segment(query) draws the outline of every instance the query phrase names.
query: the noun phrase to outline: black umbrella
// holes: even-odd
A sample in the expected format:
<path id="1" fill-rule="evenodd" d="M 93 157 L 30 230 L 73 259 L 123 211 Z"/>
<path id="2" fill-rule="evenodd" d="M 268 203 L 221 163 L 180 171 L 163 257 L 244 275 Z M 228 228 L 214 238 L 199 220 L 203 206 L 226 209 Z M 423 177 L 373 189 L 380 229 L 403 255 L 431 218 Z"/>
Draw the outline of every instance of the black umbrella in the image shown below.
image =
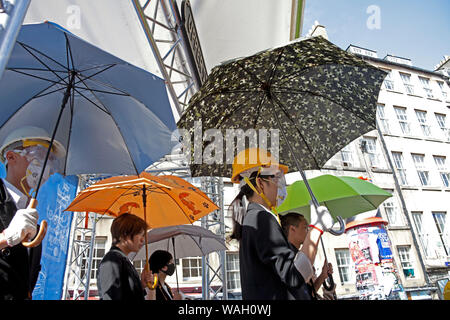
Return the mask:
<path id="1" fill-rule="evenodd" d="M 376 129 L 376 106 L 379 90 L 386 73 L 357 57 L 342 50 L 322 37 L 314 37 L 306 40 L 293 42 L 285 46 L 263 51 L 252 56 L 229 61 L 214 68 L 203 86 L 190 100 L 188 109 L 178 122 L 178 127 L 187 129 L 192 137 L 195 132 L 195 121 L 200 121 L 203 132 L 209 129 L 220 129 L 223 137 L 226 137 L 226 129 L 279 129 L 281 134 L 279 145 L 279 161 L 288 165 L 291 171 L 299 171 L 306 185 L 315 206 L 319 205 L 308 183 L 303 170 L 312 169 L 319 169 L 334 155 L 352 141 L 367 132 Z M 227 153 L 223 152 L 224 157 L 222 163 L 194 163 L 194 143 L 199 141 L 192 139 L 189 147 L 191 151 L 192 159 L 190 167 L 193 176 L 231 176 L 232 158 L 226 158 Z M 334 234 L 342 234 L 345 230 L 345 224 L 339 216 L 340 232 L 330 231 Z M 212 139 L 203 143 L 203 149 L 216 140 Z M 245 138 L 241 135 L 237 140 Z"/>

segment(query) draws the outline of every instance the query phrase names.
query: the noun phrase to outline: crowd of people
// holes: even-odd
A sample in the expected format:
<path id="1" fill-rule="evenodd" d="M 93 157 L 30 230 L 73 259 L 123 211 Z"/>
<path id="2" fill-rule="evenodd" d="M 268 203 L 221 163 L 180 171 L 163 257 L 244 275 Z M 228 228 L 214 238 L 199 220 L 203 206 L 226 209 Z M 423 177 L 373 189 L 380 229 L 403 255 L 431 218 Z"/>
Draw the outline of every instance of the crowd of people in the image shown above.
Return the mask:
<path id="1" fill-rule="evenodd" d="M 289 167 L 279 163 L 266 149 L 250 148 L 235 156 L 231 181 L 239 185 L 239 193 L 231 204 L 233 231 L 231 237 L 239 242 L 239 254 L 242 294 L 243 300 L 296 300 L 329 299 L 333 295 L 326 290 L 321 297 L 317 292 L 333 269 L 326 260 L 319 275 L 315 276 L 314 263 L 321 236 L 333 226 L 333 219 L 325 207 L 312 208 L 309 222 L 301 215 L 295 212 L 279 215 L 276 209 L 287 196 L 285 175 Z M 6 137 L 0 149 L 0 156 L 6 167 L 6 177 L 0 181 L 0 300 L 21 300 L 30 299 L 40 270 L 41 245 L 29 248 L 22 244 L 31 239 L 37 234 L 38 211 L 31 205 L 32 193 L 41 178 L 41 172 L 45 167 L 42 184 L 53 172 L 58 172 L 57 159 L 65 154 L 64 147 L 54 139 L 52 144 L 49 135 L 41 128 L 26 126 L 16 130 Z M 103 300 L 178 300 L 186 298 L 184 294 L 166 284 L 166 278 L 175 272 L 174 260 L 170 252 L 158 250 L 151 255 L 144 270 L 139 274 L 127 256 L 132 252 L 137 252 L 143 247 L 148 226 L 145 221 L 129 213 L 125 213 L 114 219 L 111 226 L 112 246 L 100 263 L 97 274 L 99 297 Z M 48 150 L 50 154 L 49 161 L 43 161 Z"/>

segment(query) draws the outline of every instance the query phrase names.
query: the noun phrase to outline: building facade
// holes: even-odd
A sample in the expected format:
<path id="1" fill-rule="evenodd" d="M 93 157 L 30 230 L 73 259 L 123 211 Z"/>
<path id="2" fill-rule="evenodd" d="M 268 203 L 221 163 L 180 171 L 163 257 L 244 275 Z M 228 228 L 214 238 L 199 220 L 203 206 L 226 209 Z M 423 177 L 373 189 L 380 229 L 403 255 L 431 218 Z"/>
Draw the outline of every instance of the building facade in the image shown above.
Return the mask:
<path id="1" fill-rule="evenodd" d="M 375 51 L 350 45 L 346 50 L 359 56 L 368 62 L 389 72 L 383 84 L 378 98 L 377 113 L 378 129 L 368 133 L 348 145 L 330 160 L 321 172 L 309 172 L 309 177 L 325 173 L 336 175 L 359 176 L 367 177 L 376 185 L 392 193 L 393 197 L 385 201 L 380 208 L 381 215 L 388 223 L 387 228 L 400 281 L 409 299 L 439 298 L 441 293 L 437 289 L 440 281 L 448 281 L 450 274 L 449 230 L 450 196 L 450 169 L 449 96 L 448 77 L 438 72 L 426 70 L 414 67 L 409 59 L 388 55 L 381 60 Z M 337 293 L 342 298 L 353 298 L 356 293 L 353 266 L 348 249 L 348 238 L 328 235 L 324 239 L 327 244 L 327 257 L 335 266 L 335 279 L 338 284 Z M 375 215 L 376 212 L 367 212 L 365 216 Z M 319 250 L 319 262 L 322 257 Z"/>

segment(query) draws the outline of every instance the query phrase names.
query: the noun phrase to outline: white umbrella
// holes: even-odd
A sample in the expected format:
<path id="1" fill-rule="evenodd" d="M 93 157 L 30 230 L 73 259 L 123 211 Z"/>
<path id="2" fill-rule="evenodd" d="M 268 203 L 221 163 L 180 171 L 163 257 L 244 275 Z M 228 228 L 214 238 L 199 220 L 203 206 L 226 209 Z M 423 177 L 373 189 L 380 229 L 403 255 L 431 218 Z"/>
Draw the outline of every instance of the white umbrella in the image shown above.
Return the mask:
<path id="1" fill-rule="evenodd" d="M 172 253 L 175 262 L 177 258 L 203 256 L 215 251 L 227 250 L 227 248 L 223 239 L 209 230 L 195 225 L 178 225 L 176 226 L 172 226 L 152 229 L 148 231 L 147 237 L 149 245 L 147 247 L 148 249 L 148 257 L 157 250 L 164 250 Z M 128 256 L 132 260 L 142 260 L 146 259 L 145 249 L 144 245 L 137 254 L 132 253 Z M 178 273 L 176 273 L 177 283 L 177 290 L 179 290 L 178 279 Z"/>
<path id="2" fill-rule="evenodd" d="M 224 239 L 210 231 L 199 226 L 191 225 L 178 225 L 176 226 L 172 226 L 152 229 L 148 231 L 148 255 L 150 255 L 157 250 L 163 250 L 173 253 L 174 259 L 186 257 L 190 257 L 203 256 L 215 251 L 227 250 Z M 130 253 L 130 260 L 141 260 L 145 259 L 145 246 L 137 253 Z"/>

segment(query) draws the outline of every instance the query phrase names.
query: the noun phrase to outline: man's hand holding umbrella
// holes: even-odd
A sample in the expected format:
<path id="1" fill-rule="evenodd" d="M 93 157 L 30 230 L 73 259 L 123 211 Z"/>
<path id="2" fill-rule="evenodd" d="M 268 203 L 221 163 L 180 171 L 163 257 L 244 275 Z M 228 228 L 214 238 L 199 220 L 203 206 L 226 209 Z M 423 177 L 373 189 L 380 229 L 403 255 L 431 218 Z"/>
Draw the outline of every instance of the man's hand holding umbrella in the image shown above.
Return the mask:
<path id="1" fill-rule="evenodd" d="M 8 246 L 12 247 L 18 244 L 24 240 L 26 241 L 33 238 L 36 234 L 37 230 L 37 224 L 39 215 L 36 209 L 32 208 L 27 208 L 18 210 L 12 220 L 8 227 L 0 235 L 0 250 Z"/>

